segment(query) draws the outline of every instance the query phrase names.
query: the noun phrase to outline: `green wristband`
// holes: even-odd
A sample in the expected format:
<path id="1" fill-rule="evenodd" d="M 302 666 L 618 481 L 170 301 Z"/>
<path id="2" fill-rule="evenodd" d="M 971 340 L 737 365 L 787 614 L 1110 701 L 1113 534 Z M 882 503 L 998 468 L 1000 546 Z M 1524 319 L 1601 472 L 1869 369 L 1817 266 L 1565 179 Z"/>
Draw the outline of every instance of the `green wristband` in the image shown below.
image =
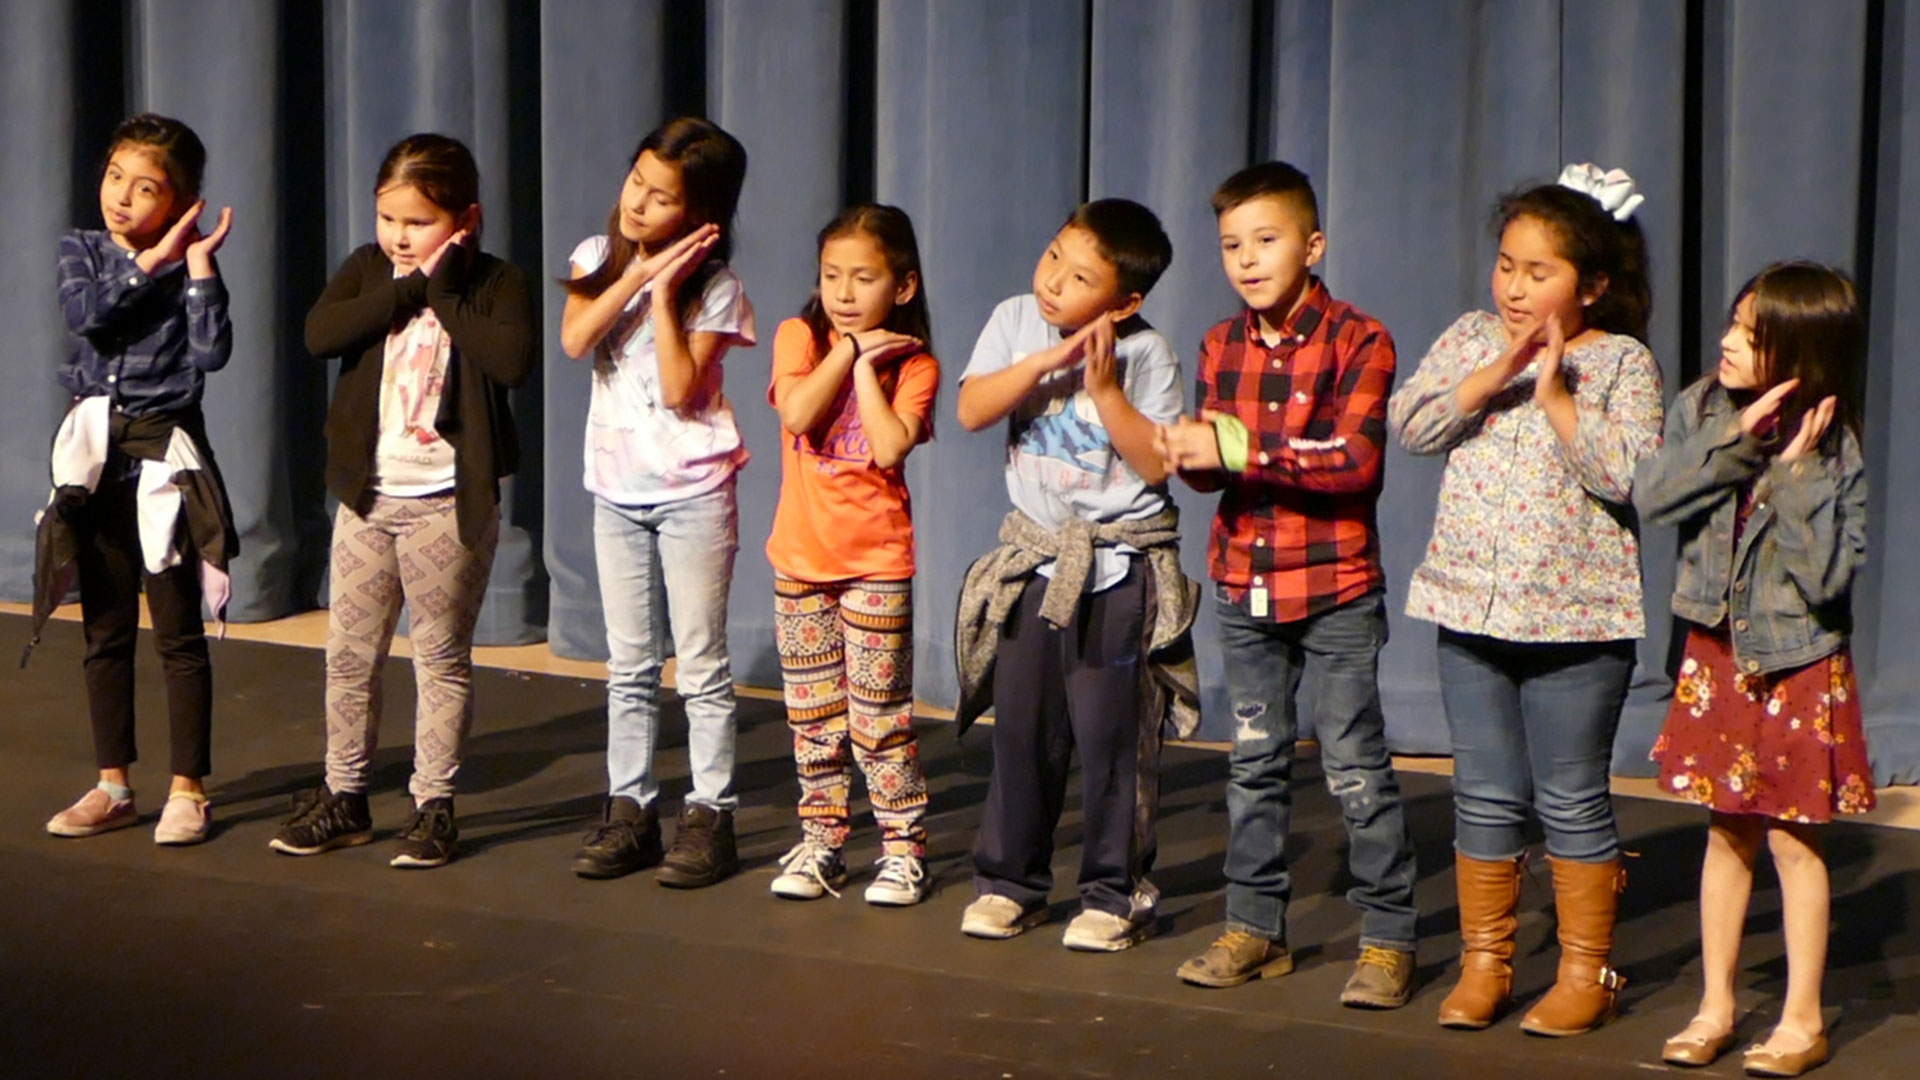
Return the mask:
<path id="1" fill-rule="evenodd" d="M 1242 473 L 1247 470 L 1250 453 L 1250 435 L 1245 425 L 1239 418 L 1229 415 L 1218 415 L 1213 420 L 1218 450 L 1223 467 L 1231 472 Z"/>

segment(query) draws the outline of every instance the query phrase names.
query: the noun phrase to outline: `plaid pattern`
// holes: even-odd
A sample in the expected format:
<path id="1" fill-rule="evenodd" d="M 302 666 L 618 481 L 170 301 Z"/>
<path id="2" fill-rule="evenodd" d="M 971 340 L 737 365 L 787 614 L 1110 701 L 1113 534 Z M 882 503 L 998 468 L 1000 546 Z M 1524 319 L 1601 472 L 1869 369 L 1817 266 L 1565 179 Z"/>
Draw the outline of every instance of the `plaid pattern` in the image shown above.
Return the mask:
<path id="1" fill-rule="evenodd" d="M 1382 484 L 1387 405 L 1395 370 L 1394 342 L 1384 326 L 1354 307 L 1332 298 L 1316 277 L 1307 297 L 1272 348 L 1260 339 L 1256 314 L 1249 309 L 1212 327 L 1202 341 L 1196 397 L 1203 409 L 1237 416 L 1249 430 L 1248 471 L 1228 477 L 1211 532 L 1209 571 L 1236 603 L 1244 603 L 1252 589 L 1266 589 L 1270 613 L 1277 622 L 1295 621 L 1323 612 L 1383 586 L 1375 508 Z"/>

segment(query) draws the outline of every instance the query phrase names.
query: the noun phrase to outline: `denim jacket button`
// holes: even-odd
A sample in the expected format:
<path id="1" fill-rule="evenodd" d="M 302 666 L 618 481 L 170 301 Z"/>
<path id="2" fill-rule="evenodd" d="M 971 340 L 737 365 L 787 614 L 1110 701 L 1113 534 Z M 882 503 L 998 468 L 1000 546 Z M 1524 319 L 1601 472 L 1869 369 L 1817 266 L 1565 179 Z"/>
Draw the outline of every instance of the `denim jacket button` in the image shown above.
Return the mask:
<path id="1" fill-rule="evenodd" d="M 1748 660 L 1746 663 L 1747 670 L 1750 672 L 1757 672 L 1760 666 L 1758 661 L 1754 660 Z"/>
<path id="2" fill-rule="evenodd" d="M 1744 592 L 1747 587 L 1747 581 L 1743 579 L 1735 582 L 1734 588 L 1736 592 Z"/>
<path id="3" fill-rule="evenodd" d="M 1749 628 L 1749 624 L 1747 620 L 1743 619 L 1737 619 L 1734 624 L 1734 630 L 1744 632 Z"/>

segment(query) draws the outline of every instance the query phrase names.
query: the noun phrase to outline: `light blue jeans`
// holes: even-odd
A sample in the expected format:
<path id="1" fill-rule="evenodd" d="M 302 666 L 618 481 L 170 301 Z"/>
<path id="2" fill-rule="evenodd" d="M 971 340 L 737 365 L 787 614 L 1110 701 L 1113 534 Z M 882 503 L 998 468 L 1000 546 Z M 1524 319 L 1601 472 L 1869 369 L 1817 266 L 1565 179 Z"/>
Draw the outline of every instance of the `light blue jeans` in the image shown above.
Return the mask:
<path id="1" fill-rule="evenodd" d="M 738 546 L 738 516 L 734 481 L 730 479 L 722 488 L 694 498 L 646 507 L 623 507 L 596 498 L 594 529 L 596 562 L 608 642 L 608 791 L 648 807 L 659 795 L 653 760 L 659 725 L 661 677 L 669 631 L 677 663 L 676 684 L 689 723 L 688 752 L 693 791 L 688 800 L 717 809 L 733 809 L 738 801 L 733 789 L 736 725 L 735 696 L 726 636 L 731 575 Z"/>

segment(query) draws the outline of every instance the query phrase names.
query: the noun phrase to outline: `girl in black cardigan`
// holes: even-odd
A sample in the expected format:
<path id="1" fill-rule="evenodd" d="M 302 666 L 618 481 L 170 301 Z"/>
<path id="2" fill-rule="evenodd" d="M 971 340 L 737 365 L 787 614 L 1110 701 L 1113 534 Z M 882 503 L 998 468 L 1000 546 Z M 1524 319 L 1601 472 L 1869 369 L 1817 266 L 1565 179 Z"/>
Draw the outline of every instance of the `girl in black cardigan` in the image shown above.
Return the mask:
<path id="1" fill-rule="evenodd" d="M 517 467 L 517 447 L 507 393 L 528 378 L 535 360 L 533 316 L 526 279 L 518 269 L 477 249 L 481 225 L 478 170 L 467 147 L 443 135 L 424 134 L 407 137 L 387 153 L 376 179 L 376 241 L 352 252 L 307 316 L 307 349 L 319 358 L 341 357 L 341 370 L 328 420 L 327 486 L 340 502 L 333 530 L 327 663 L 325 784 L 299 799 L 270 846 L 289 855 L 310 855 L 372 839 L 366 790 L 382 704 L 380 675 L 403 603 L 409 609 L 416 679 L 415 768 L 410 786 L 415 806 L 391 865 L 434 868 L 452 859 L 457 839 L 452 797 L 464 739 L 472 720 L 470 649 L 499 534 L 499 480 Z"/>

